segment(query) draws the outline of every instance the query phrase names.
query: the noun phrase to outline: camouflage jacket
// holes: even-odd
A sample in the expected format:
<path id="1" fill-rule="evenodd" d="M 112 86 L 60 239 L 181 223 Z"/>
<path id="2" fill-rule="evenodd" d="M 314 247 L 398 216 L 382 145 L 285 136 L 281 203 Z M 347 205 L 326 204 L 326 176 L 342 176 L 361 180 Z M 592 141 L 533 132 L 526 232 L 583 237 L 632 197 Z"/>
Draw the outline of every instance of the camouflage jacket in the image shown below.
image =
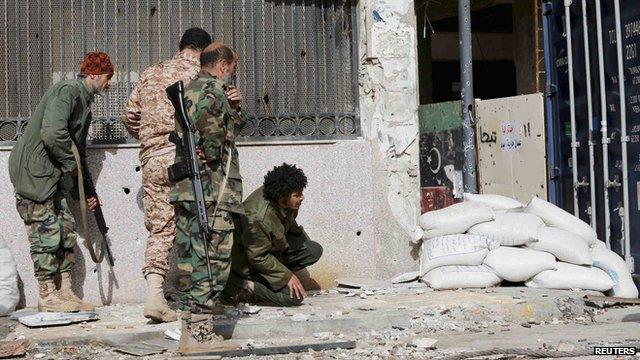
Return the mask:
<path id="1" fill-rule="evenodd" d="M 175 129 L 175 111 L 165 92 L 166 87 L 180 80 L 187 84 L 194 79 L 200 70 L 199 58 L 193 56 L 188 53 L 182 52 L 177 54 L 171 59 L 152 66 L 144 70 L 139 80 L 133 90 L 128 101 L 125 106 L 122 120 L 129 133 L 141 142 L 140 159 L 141 163 L 145 164 L 149 157 L 174 152 L 174 144 L 168 141 L 168 134 Z"/>
<path id="2" fill-rule="evenodd" d="M 273 290 L 278 290 L 288 284 L 293 272 L 282 263 L 283 256 L 289 247 L 287 236 L 303 237 L 309 240 L 303 229 L 296 223 L 297 210 L 283 209 L 275 203 L 264 198 L 262 186 L 251 194 L 244 202 L 246 217 L 248 222 L 243 224 L 242 229 L 236 232 L 237 237 L 234 241 L 232 252 L 232 271 L 237 275 L 246 279 L 255 279 L 259 277 L 266 280 Z"/>
<path id="3" fill-rule="evenodd" d="M 225 189 L 219 208 L 223 210 L 238 213 L 244 213 L 242 202 L 242 181 L 239 169 L 238 152 L 234 141 L 247 120 L 242 113 L 231 109 L 222 86 L 223 81 L 202 70 L 198 75 L 185 89 L 185 103 L 188 110 L 189 120 L 195 124 L 197 130 L 196 139 L 197 145 L 204 150 L 205 160 L 202 165 L 205 172 L 202 178 L 205 201 L 216 201 L 219 193 L 219 189 L 225 175 L 224 171 L 228 157 L 231 156 L 231 164 Z M 170 201 L 195 201 L 190 179 L 185 179 L 172 186 Z M 182 161 L 182 150 L 179 146 L 176 150 L 176 162 Z M 181 137 L 182 131 L 180 125 L 176 123 L 176 131 Z"/>

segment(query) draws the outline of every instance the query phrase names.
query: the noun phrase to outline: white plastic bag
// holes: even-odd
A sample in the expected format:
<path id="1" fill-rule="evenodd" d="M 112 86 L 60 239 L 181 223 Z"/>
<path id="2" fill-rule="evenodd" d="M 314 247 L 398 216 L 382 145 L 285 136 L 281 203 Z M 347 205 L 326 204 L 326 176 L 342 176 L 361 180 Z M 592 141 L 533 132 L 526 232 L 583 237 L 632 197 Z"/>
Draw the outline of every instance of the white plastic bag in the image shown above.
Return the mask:
<path id="1" fill-rule="evenodd" d="M 468 230 L 468 234 L 482 235 L 498 241 L 504 246 L 517 246 L 526 244 L 537 240 L 538 229 L 544 225 L 542 220 L 533 214 L 521 213 L 504 213 L 500 214 L 496 214 L 494 221 L 487 222 L 475 225 Z"/>
<path id="2" fill-rule="evenodd" d="M 453 265 L 481 265 L 484 259 L 490 250 L 497 248 L 500 244 L 496 241 L 482 236 L 460 234 L 438 237 L 424 241 L 422 245 L 421 264 L 421 275 L 425 274 L 431 270 L 438 267 Z"/>
<path id="3" fill-rule="evenodd" d="M 545 252 L 527 249 L 510 247 L 500 247 L 489 252 L 483 263 L 491 268 L 502 279 L 512 282 L 522 282 L 531 278 L 543 271 L 548 270 L 554 270 L 558 267 L 554 256 Z"/>
<path id="4" fill-rule="evenodd" d="M 18 287 L 18 275 L 16 263 L 9 249 L 2 238 L 0 238 L 0 316 L 8 315 L 14 311 L 20 298 Z"/>
<path id="5" fill-rule="evenodd" d="M 483 265 L 477 266 L 449 266 L 439 267 L 428 272 L 422 279 L 429 287 L 436 289 L 480 288 L 492 287 L 499 284 L 501 280 L 491 269 Z"/>
<path id="6" fill-rule="evenodd" d="M 552 254 L 560 261 L 578 265 L 592 265 L 592 259 L 587 242 L 582 238 L 572 233 L 562 229 L 544 226 L 540 228 L 537 237 L 538 241 L 526 245 L 533 250 L 545 251 Z"/>
<path id="7" fill-rule="evenodd" d="M 479 223 L 494 220 L 494 213 L 492 209 L 483 203 L 469 201 L 455 204 L 440 210 L 428 212 L 420 216 L 420 225 L 425 232 L 425 238 L 432 238 L 440 236 L 465 233 L 471 227 Z"/>
<path id="8" fill-rule="evenodd" d="M 505 196 L 494 194 L 478 194 L 464 193 L 463 195 L 464 201 L 472 201 L 479 202 L 483 203 L 487 205 L 492 209 L 497 212 L 514 211 L 519 210 L 524 208 L 523 204 L 516 200 Z"/>
<path id="9" fill-rule="evenodd" d="M 608 295 L 616 297 L 636 299 L 639 295 L 638 290 L 634 283 L 629 270 L 624 260 L 616 253 L 606 248 L 596 246 L 591 248 L 591 252 L 593 259 L 593 266 L 604 270 L 611 278 L 615 284 Z"/>
<path id="10" fill-rule="evenodd" d="M 546 225 L 562 229 L 575 234 L 581 237 L 591 244 L 597 241 L 597 234 L 589 225 L 577 217 L 550 203 L 541 199 L 534 197 L 525 209 L 525 212 L 536 215 L 542 219 Z"/>
<path id="11" fill-rule="evenodd" d="M 561 289 L 574 289 L 593 290 L 603 292 L 610 290 L 614 285 L 614 283 L 607 273 L 600 269 L 595 267 L 588 267 L 559 262 L 557 270 L 550 270 L 544 271 L 535 276 L 530 280 L 524 283 L 526 286 L 536 288 Z"/>

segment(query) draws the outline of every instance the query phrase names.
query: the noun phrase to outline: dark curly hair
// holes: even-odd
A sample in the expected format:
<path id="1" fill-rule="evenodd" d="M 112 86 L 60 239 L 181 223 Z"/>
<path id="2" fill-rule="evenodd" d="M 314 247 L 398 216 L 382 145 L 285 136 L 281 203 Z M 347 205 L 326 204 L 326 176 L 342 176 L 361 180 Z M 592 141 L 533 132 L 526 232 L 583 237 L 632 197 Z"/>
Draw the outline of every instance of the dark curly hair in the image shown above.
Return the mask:
<path id="1" fill-rule="evenodd" d="M 263 195 L 265 199 L 272 201 L 276 201 L 281 198 L 287 198 L 294 192 L 301 191 L 307 186 L 307 179 L 302 170 L 293 165 L 283 163 L 267 173 L 264 178 L 264 191 Z"/>

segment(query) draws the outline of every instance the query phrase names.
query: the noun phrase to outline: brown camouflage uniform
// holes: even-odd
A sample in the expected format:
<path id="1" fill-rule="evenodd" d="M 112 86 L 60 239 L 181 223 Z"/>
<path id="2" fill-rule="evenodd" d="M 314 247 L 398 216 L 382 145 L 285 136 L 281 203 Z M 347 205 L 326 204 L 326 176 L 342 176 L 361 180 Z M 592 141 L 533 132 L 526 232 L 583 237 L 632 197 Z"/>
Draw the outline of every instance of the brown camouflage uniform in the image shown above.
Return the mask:
<path id="1" fill-rule="evenodd" d="M 145 225 L 150 234 L 147 242 L 146 259 L 143 271 L 145 277 L 150 273 L 156 273 L 165 276 L 169 268 L 168 257 L 175 238 L 174 207 L 169 201 L 170 185 L 167 176 L 167 168 L 175 161 L 175 145 L 168 141 L 168 135 L 175 130 L 174 108 L 167 98 L 165 91 L 166 87 L 180 80 L 187 84 L 194 79 L 200 70 L 199 58 L 184 52 L 176 54 L 172 59 L 147 68 L 142 74 L 125 107 L 125 114 L 122 120 L 131 135 L 139 139 L 141 144 L 140 156 L 144 192 L 143 203 L 145 215 Z"/>

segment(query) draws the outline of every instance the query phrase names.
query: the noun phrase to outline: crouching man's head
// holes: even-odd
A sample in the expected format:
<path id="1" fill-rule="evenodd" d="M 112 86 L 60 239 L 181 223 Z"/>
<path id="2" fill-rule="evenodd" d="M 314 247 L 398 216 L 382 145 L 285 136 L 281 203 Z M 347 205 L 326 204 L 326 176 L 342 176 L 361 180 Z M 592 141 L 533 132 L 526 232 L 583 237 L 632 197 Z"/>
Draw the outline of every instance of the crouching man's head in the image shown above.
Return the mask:
<path id="1" fill-rule="evenodd" d="M 268 200 L 272 201 L 278 204 L 281 208 L 297 210 L 299 209 L 304 199 L 303 191 L 307 184 L 307 179 L 302 170 L 293 165 L 284 163 L 276 167 L 265 175 L 264 186 L 264 197 Z"/>

